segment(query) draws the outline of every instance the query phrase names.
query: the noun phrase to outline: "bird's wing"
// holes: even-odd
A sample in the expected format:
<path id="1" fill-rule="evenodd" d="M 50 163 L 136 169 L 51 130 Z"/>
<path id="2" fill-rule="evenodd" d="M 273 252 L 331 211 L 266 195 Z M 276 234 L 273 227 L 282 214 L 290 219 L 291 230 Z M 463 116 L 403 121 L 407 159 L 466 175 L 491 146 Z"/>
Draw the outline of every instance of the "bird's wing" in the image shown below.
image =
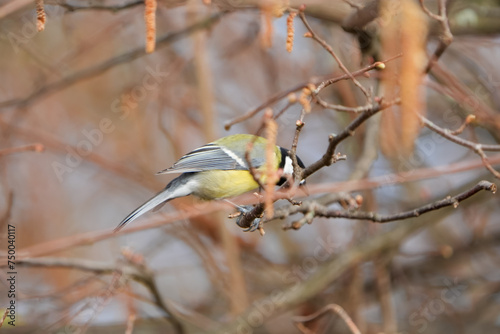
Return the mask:
<path id="1" fill-rule="evenodd" d="M 226 148 L 213 143 L 210 143 L 192 151 L 181 158 L 171 167 L 157 173 L 158 174 L 174 173 L 197 172 L 211 170 L 248 170 L 248 166 L 243 155 L 243 157 Z M 252 164 L 254 161 L 252 158 Z"/>

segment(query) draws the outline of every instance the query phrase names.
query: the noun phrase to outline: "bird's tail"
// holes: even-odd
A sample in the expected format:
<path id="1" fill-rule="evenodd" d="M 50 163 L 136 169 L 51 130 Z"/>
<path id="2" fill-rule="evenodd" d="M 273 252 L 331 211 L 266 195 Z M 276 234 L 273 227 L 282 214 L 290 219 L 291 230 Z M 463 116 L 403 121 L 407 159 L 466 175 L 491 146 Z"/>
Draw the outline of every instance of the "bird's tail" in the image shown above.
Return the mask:
<path id="1" fill-rule="evenodd" d="M 120 223 L 114 230 L 115 233 L 122 228 L 128 223 L 134 220 L 145 213 L 163 204 L 168 201 L 178 196 L 172 196 L 172 193 L 167 187 L 160 192 L 136 209 L 120 222 Z"/>

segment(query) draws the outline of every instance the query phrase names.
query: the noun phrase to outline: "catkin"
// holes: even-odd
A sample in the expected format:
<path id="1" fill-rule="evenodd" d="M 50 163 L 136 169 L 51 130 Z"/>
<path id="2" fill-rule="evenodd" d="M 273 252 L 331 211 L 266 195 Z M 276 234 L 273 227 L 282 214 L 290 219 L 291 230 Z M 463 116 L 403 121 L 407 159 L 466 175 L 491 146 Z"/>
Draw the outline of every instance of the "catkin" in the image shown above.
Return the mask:
<path id="1" fill-rule="evenodd" d="M 287 18 L 287 34 L 286 45 L 286 49 L 289 53 L 292 52 L 293 48 L 294 36 L 294 18 L 295 18 L 297 14 L 295 12 L 291 12 Z"/>
<path id="2" fill-rule="evenodd" d="M 145 0 L 145 14 L 144 12 L 146 27 L 146 53 L 150 53 L 154 52 L 155 48 L 156 34 L 156 16 L 157 0 Z"/>
<path id="3" fill-rule="evenodd" d="M 37 22 L 36 27 L 37 25 L 37 31 L 39 31 L 39 32 L 44 30 L 46 21 L 46 14 L 44 8 L 44 4 L 43 0 L 36 0 L 35 4 L 36 8 L 37 18 Z"/>

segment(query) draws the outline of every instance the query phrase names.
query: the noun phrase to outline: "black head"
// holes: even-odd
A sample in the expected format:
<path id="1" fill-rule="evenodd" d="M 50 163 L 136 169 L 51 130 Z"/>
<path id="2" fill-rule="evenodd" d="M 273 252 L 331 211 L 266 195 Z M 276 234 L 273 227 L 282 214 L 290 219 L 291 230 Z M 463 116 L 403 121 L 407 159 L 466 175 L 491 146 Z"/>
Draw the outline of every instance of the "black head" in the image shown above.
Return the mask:
<path id="1" fill-rule="evenodd" d="M 281 153 L 281 159 L 279 167 L 281 169 L 283 169 L 283 174 L 279 181 L 278 181 L 277 185 L 281 186 L 282 185 L 291 177 L 293 176 L 293 163 L 292 159 L 290 155 L 290 151 L 284 148 L 280 147 Z M 298 156 L 296 156 L 299 167 L 304 168 L 305 168 L 305 166 L 302 161 Z M 305 184 L 305 180 L 301 180 L 300 185 L 301 185 Z"/>

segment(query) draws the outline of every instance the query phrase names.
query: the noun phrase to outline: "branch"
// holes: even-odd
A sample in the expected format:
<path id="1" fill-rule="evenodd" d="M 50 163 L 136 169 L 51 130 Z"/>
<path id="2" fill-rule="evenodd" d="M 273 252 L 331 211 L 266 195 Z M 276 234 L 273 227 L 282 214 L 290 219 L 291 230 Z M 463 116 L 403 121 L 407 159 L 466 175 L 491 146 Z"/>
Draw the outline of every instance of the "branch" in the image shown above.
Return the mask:
<path id="1" fill-rule="evenodd" d="M 23 146 L 9 148 L 3 149 L 0 150 L 0 157 L 3 156 L 21 152 L 32 151 L 37 152 L 39 153 L 44 151 L 45 150 L 45 146 L 43 144 L 39 143 L 34 143 L 36 144 L 31 144 Z"/>
<path id="2" fill-rule="evenodd" d="M 264 203 L 258 203 L 260 204 L 256 204 L 254 208 L 248 212 L 241 212 L 239 216 L 238 215 L 237 225 L 240 227 L 245 229 L 244 232 L 252 231 L 251 229 L 253 221 L 258 218 L 261 218 L 263 215 L 265 207 L 264 208 Z M 259 232 L 262 227 L 260 223 L 259 224 Z"/>
<path id="3" fill-rule="evenodd" d="M 108 60 L 93 67 L 91 67 L 75 73 L 59 81 L 44 86 L 33 92 L 25 98 L 17 98 L 10 100 L 0 102 L 0 108 L 15 107 L 25 107 L 42 97 L 66 88 L 80 81 L 99 75 L 116 66 L 139 58 L 147 54 L 143 46 L 114 58 Z M 164 47 L 176 41 L 184 36 L 194 32 L 198 30 L 208 28 L 220 20 L 227 12 L 220 12 L 199 21 L 188 27 L 178 31 L 170 33 L 159 38 L 156 43 L 157 49 Z"/>
<path id="4" fill-rule="evenodd" d="M 370 103 L 366 105 L 362 106 L 354 107 L 349 107 L 342 105 L 338 105 L 329 103 L 325 101 L 320 97 L 318 95 L 314 95 L 314 99 L 316 103 L 317 103 L 324 108 L 342 112 L 348 112 L 356 114 L 361 113 L 372 107 L 372 104 Z"/>
<path id="5" fill-rule="evenodd" d="M 371 95 L 366 89 L 353 75 L 345 66 L 340 59 L 333 50 L 331 46 L 324 40 L 317 35 L 309 24 L 305 16 L 304 11 L 299 9 L 298 14 L 304 25 L 309 32 L 309 36 L 320 44 L 335 60 L 344 73 L 350 78 L 353 82 L 363 93 L 369 102 Z"/>
<path id="6" fill-rule="evenodd" d="M 360 220 L 367 220 L 378 223 L 384 223 L 412 218 L 417 217 L 428 212 L 438 210 L 445 207 L 450 206 L 457 208 L 460 202 L 474 195 L 481 190 L 487 190 L 496 193 L 497 188 L 495 184 L 483 180 L 472 188 L 453 197 L 448 196 L 444 199 L 437 201 L 409 211 L 388 215 L 382 215 L 374 212 L 350 211 L 342 211 L 329 209 L 325 206 L 312 202 L 293 209 L 295 213 L 299 212 L 304 214 L 309 219 L 294 222 L 289 225 L 284 226 L 284 229 L 300 229 L 306 222 L 310 223 L 314 217 L 336 218 L 340 218 Z M 287 217 L 290 214 L 286 212 L 280 212 L 281 216 L 276 216 L 272 219 Z"/>
<path id="7" fill-rule="evenodd" d="M 0 328 L 1 328 L 9 312 L 9 310 L 7 307 L 4 313 L 0 322 Z"/>
<path id="8" fill-rule="evenodd" d="M 297 327 L 304 333 L 313 333 L 306 328 L 300 323 L 309 322 L 316 319 L 320 317 L 328 312 L 332 312 L 336 314 L 341 317 L 341 319 L 345 322 L 352 334 L 361 334 L 361 332 L 358 328 L 344 309 L 340 305 L 334 304 L 329 304 L 324 307 L 318 311 L 310 315 L 306 316 L 296 316 L 291 319 L 296 322 Z"/>
<path id="9" fill-rule="evenodd" d="M 8 15 L 19 10 L 24 7 L 29 5 L 33 3 L 33 0 L 19 0 L 15 1 L 11 1 L 7 2 L 0 7 L 0 19 L 2 19 Z"/>
<path id="10" fill-rule="evenodd" d="M 19 258 L 30 258 L 60 252 L 74 247 L 92 245 L 100 241 L 106 240 L 120 236 L 158 227 L 181 220 L 184 220 L 222 210 L 227 208 L 228 204 L 224 202 L 216 202 L 191 205 L 182 210 L 167 213 L 162 215 L 160 220 L 149 220 L 126 229 L 122 229 L 119 233 L 114 233 L 111 228 L 104 231 L 92 231 L 48 241 L 43 242 L 30 246 L 19 249 L 17 253 Z M 348 192 L 378 188 L 384 186 L 416 181 L 473 170 L 484 166 L 481 161 L 469 160 L 441 166 L 420 169 L 404 172 L 379 176 L 368 179 L 321 184 L 313 185 L 308 187 L 309 194 L 316 194 L 330 192 Z M 255 196 L 251 195 L 241 197 L 244 204 L 255 204 Z M 493 164 L 500 164 L 500 154 L 492 157 L 491 158 Z M 0 261 L 6 261 L 7 252 L 0 250 Z M 276 196 L 280 196 L 284 199 L 288 198 L 281 193 L 277 193 Z"/>
<path id="11" fill-rule="evenodd" d="M 424 6 L 424 0 L 419 0 L 419 1 L 424 12 L 430 17 L 440 23 L 442 29 L 442 33 L 439 38 L 440 42 L 432 57 L 430 58 L 425 70 L 425 73 L 428 73 L 432 67 L 438 60 L 447 48 L 453 41 L 453 36 L 451 32 L 447 15 L 446 6 L 446 0 L 439 0 L 438 9 L 438 15 L 433 13 Z"/>
<path id="12" fill-rule="evenodd" d="M 372 0 L 361 7 L 352 5 L 350 6 L 357 9 L 343 19 L 341 26 L 346 32 L 355 33 L 361 32 L 368 24 L 374 20 L 379 16 L 379 12 L 380 0 Z M 346 0 L 343 2 L 347 2 Z"/>
<path id="13" fill-rule="evenodd" d="M 8 194 L 7 200 L 5 213 L 3 215 L 0 219 L 1 226 L 4 226 L 5 223 L 6 225 L 11 216 L 12 212 L 12 208 L 14 201 L 14 194 L 12 190 L 10 190 Z"/>
<path id="14" fill-rule="evenodd" d="M 326 206 L 320 204 L 315 201 L 305 202 L 298 206 L 291 206 L 286 209 L 277 210 L 272 218 L 262 221 L 265 223 L 277 219 L 283 219 L 291 215 L 298 213 L 304 214 L 304 218 L 298 221 L 293 222 L 283 227 L 284 230 L 293 229 L 298 230 L 307 223 L 310 224 L 315 217 L 352 219 L 357 220 L 367 220 L 378 223 L 384 223 L 418 217 L 423 214 L 449 206 L 458 207 L 460 202 L 474 195 L 481 190 L 488 190 L 495 194 L 497 189 L 496 184 L 486 181 L 480 181 L 476 186 L 464 192 L 452 197 L 448 196 L 444 199 L 431 203 L 415 209 L 390 215 L 382 215 L 374 212 L 352 211 L 342 211 L 330 209 Z M 248 228 L 253 220 L 261 216 L 264 210 L 264 206 L 261 203 L 249 212 L 244 214 L 240 220 L 238 225 L 243 228 Z"/>
<path id="15" fill-rule="evenodd" d="M 256 313 L 260 315 L 259 322 L 264 323 L 269 319 L 281 314 L 315 297 L 327 288 L 332 286 L 335 281 L 356 265 L 375 258 L 382 252 L 398 248 L 405 240 L 416 232 L 439 221 L 435 211 L 425 219 L 415 220 L 407 224 L 399 224 L 393 229 L 387 232 L 372 236 L 363 242 L 337 253 L 328 245 L 324 250 L 330 256 L 325 259 L 317 260 L 317 270 L 300 277 L 296 276 L 293 284 L 280 290 L 274 290 L 269 296 L 254 302 L 250 307 L 231 322 L 220 327 L 209 333 L 216 333 L 237 332 L 243 322 L 253 318 Z M 262 312 L 262 305 L 268 305 L 266 312 Z"/>
<path id="16" fill-rule="evenodd" d="M 260 111 L 286 97 L 290 94 L 308 87 L 311 83 L 317 87 L 312 93 L 316 95 L 323 89 L 337 82 L 350 79 L 348 73 L 340 76 L 326 80 L 318 79 L 313 79 L 308 82 L 300 84 L 281 92 L 279 92 L 274 95 L 265 102 L 256 108 L 244 114 L 226 122 L 224 126 L 227 131 L 234 125 L 242 122 L 256 115 Z M 395 56 L 383 61 L 376 62 L 361 69 L 351 73 L 350 74 L 355 77 L 362 75 L 371 70 L 383 67 L 386 63 L 402 56 L 399 54 Z"/>
<path id="17" fill-rule="evenodd" d="M 480 156 L 485 166 L 495 177 L 500 179 L 500 172 L 496 171 L 488 160 L 488 158 L 484 152 L 485 151 L 493 151 L 500 152 L 500 145 L 487 145 L 473 142 L 459 137 L 453 134 L 457 131 L 453 131 L 439 127 L 428 119 L 418 114 L 417 115 L 421 121 L 426 127 L 445 138 L 457 144 L 470 149 Z"/>
<path id="18" fill-rule="evenodd" d="M 305 179 L 306 178 L 320 169 L 326 166 L 328 166 L 335 162 L 335 150 L 340 142 L 353 135 L 355 130 L 369 118 L 378 112 L 391 106 L 400 103 L 400 99 L 396 99 L 388 102 L 381 100 L 377 105 L 372 105 L 364 111 L 355 119 L 338 135 L 329 135 L 329 145 L 323 157 L 309 166 L 303 171 L 301 179 Z"/>
<path id="19" fill-rule="evenodd" d="M 48 241 L 43 242 L 26 247 L 17 251 L 16 259 L 25 258 L 31 258 L 56 253 L 61 251 L 79 246 L 91 245 L 97 242 L 117 237 L 122 235 L 166 225 L 166 224 L 199 216 L 206 215 L 213 212 L 227 208 L 228 204 L 224 202 L 216 202 L 198 204 L 187 207 L 182 211 L 179 210 L 161 215 L 162 219 L 147 223 L 129 227 L 118 232 L 114 232 L 112 228 L 102 231 L 92 231 Z M 7 256 L 7 251 L 0 250 L 0 262 L 6 260 Z"/>
<path id="20" fill-rule="evenodd" d="M 69 11 L 88 10 L 95 10 L 116 12 L 144 4 L 144 0 L 140 0 L 132 1 L 127 3 L 116 5 L 109 5 L 95 4 L 91 1 L 85 5 L 76 5 L 70 4 L 66 1 L 57 0 L 55 1 L 47 1 L 46 4 L 51 5 L 57 5 L 63 7 Z"/>
<path id="21" fill-rule="evenodd" d="M 167 317 L 175 329 L 177 333 L 185 333 L 181 323 L 163 300 L 155 283 L 154 278 L 154 273 L 143 263 L 137 263 L 130 261 L 118 264 L 107 262 L 83 259 L 52 257 L 44 258 L 27 258 L 16 259 L 16 265 L 22 266 L 33 267 L 59 268 L 74 269 L 91 272 L 97 275 L 108 274 L 113 274 L 118 272 L 142 284 L 149 289 L 155 300 L 156 305 L 162 309 L 166 313 Z M 4 262 L 0 267 L 4 267 L 8 264 Z"/>
<path id="22" fill-rule="evenodd" d="M 278 93 L 274 95 L 265 102 L 256 108 L 246 113 L 231 120 L 226 122 L 224 126 L 225 130 L 229 130 L 234 124 L 240 123 L 256 115 L 260 111 L 286 97 L 290 94 L 300 90 L 308 86 L 308 83 L 303 83 L 293 87 L 289 89 Z"/>

